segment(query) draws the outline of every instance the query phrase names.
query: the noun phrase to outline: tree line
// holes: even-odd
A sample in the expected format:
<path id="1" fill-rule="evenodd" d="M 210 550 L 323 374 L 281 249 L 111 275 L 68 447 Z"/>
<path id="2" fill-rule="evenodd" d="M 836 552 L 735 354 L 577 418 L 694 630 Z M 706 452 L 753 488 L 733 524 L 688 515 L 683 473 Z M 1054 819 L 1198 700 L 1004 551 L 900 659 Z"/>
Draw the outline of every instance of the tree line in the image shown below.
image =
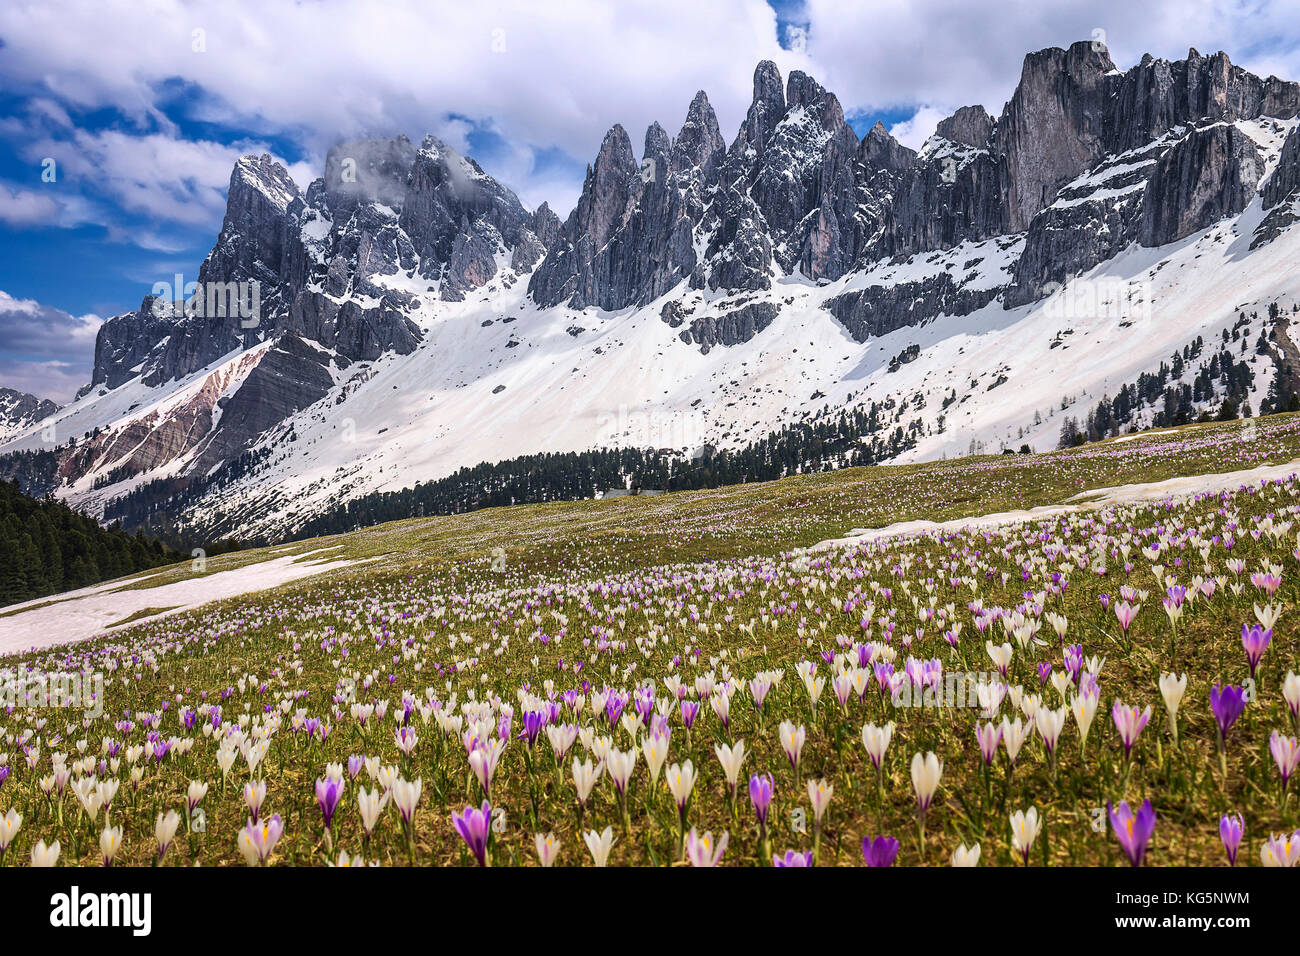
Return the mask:
<path id="1" fill-rule="evenodd" d="M 0 606 L 7 605 L 82 587 L 178 561 L 186 556 L 141 533 L 129 534 L 116 524 L 105 529 L 91 518 L 50 497 L 37 500 L 24 494 L 16 481 L 0 481 Z"/>

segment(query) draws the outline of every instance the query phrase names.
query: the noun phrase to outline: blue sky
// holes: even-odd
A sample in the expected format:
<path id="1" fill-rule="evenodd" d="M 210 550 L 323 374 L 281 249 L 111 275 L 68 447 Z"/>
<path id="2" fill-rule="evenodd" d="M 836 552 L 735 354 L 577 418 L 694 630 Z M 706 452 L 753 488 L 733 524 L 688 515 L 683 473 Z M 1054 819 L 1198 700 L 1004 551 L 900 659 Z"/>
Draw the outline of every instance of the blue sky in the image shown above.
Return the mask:
<path id="1" fill-rule="evenodd" d="M 1169 57 L 1221 49 L 1255 72 L 1300 77 L 1300 0 L 1030 2 L 975 0 L 568 0 L 561 4 L 497 0 L 466 6 L 407 0 L 308 0 L 293 4 L 221 0 L 6 0 L 0 7 L 0 383 L 64 401 L 89 378 L 95 327 L 101 318 L 134 308 L 153 285 L 179 271 L 192 278 L 220 227 L 230 169 L 238 155 L 266 151 L 281 159 L 304 188 L 319 172 L 326 150 L 343 137 L 435 134 L 475 158 L 532 208 L 545 199 L 563 217 L 576 199 L 585 169 L 610 125 L 621 121 L 637 145 L 651 120 L 675 132 L 696 89 L 707 91 L 729 141 L 743 118 L 756 61 L 774 58 L 784 73 L 803 68 L 837 94 L 859 135 L 879 120 L 915 146 L 956 106 L 982 102 L 995 115 L 1014 88 L 1024 52 L 1104 33 L 1114 57 L 1125 68 L 1146 52 Z"/>

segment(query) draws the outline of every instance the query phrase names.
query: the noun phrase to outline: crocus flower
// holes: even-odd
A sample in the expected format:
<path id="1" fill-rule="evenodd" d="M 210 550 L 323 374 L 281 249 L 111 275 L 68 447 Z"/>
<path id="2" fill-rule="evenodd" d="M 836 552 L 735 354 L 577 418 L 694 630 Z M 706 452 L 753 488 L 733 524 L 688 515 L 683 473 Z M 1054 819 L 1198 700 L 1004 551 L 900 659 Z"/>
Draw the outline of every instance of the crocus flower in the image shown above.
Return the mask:
<path id="1" fill-rule="evenodd" d="M 981 846 L 977 841 L 969 848 L 963 843 L 954 850 L 951 859 L 952 867 L 977 867 L 981 853 Z"/>
<path id="2" fill-rule="evenodd" d="M 1117 808 L 1108 803 L 1108 813 L 1112 829 L 1133 866 L 1140 866 L 1148 844 L 1154 832 L 1156 813 L 1147 799 L 1135 815 L 1126 801 L 1122 801 Z"/>
<path id="3" fill-rule="evenodd" d="M 484 801 L 478 810 L 468 805 L 460 814 L 453 814 L 452 821 L 457 831 L 473 853 L 480 866 L 486 866 L 487 845 L 490 832 L 492 809 L 488 802 Z"/>
<path id="4" fill-rule="evenodd" d="M 589 757 L 585 762 L 580 762 L 575 756 L 572 766 L 572 770 L 579 804 L 584 807 L 589 796 L 602 771 L 604 763 L 594 764 Z"/>
<path id="5" fill-rule="evenodd" d="M 404 824 L 409 827 L 413 821 L 414 814 L 422 793 L 422 779 L 418 778 L 413 782 L 398 778 L 392 788 L 392 799 L 400 814 Z"/>
<path id="6" fill-rule="evenodd" d="M 899 850 L 900 845 L 898 840 L 887 836 L 878 836 L 873 839 L 868 837 L 862 839 L 862 851 L 866 867 L 888 867 L 893 865 Z"/>
<path id="7" fill-rule="evenodd" d="M 268 820 L 257 822 L 250 820 L 246 826 L 240 830 L 237 840 L 238 849 L 248 865 L 254 866 L 269 859 L 284 831 L 283 823 L 279 814 L 275 814 Z"/>
<path id="8" fill-rule="evenodd" d="M 813 867 L 811 851 L 800 852 L 793 850 L 787 850 L 783 856 L 773 855 L 773 867 Z"/>
<path id="9" fill-rule="evenodd" d="M 797 726 L 791 722 L 785 721 L 780 724 L 779 731 L 780 742 L 792 767 L 797 771 L 802 751 L 806 738 L 806 729 L 802 726 Z"/>
<path id="10" fill-rule="evenodd" d="M 1234 815 L 1225 814 L 1221 817 L 1219 831 L 1221 840 L 1226 851 L 1230 866 L 1235 866 L 1238 853 L 1244 830 L 1244 819 L 1240 814 Z"/>
<path id="11" fill-rule="evenodd" d="M 101 833 L 99 843 L 105 868 L 111 866 L 122 844 L 123 828 L 107 826 Z"/>
<path id="12" fill-rule="evenodd" d="M 1264 653 L 1272 638 L 1272 630 L 1264 628 L 1258 625 L 1243 625 L 1242 632 L 1242 642 L 1250 668 L 1251 677 L 1255 676 L 1257 668 Z"/>
<path id="13" fill-rule="evenodd" d="M 695 828 L 692 828 L 686 839 L 685 848 L 686 859 L 695 867 L 716 867 L 725 851 L 729 837 L 725 831 L 715 844 L 712 833 L 707 831 L 702 837 L 697 835 Z"/>
<path id="14" fill-rule="evenodd" d="M 767 821 L 768 813 L 773 796 L 774 782 L 773 775 L 769 774 L 752 774 L 749 783 L 749 793 L 759 824 L 764 827 Z"/>
<path id="15" fill-rule="evenodd" d="M 1115 605 L 1115 613 L 1123 631 L 1126 633 L 1135 619 L 1140 609 L 1141 605 L 1131 605 L 1125 601 L 1121 601 Z"/>
<path id="16" fill-rule="evenodd" d="M 1211 708 L 1217 723 L 1220 742 L 1225 742 L 1228 731 L 1244 711 L 1246 701 L 1244 688 L 1231 685 L 1214 684 L 1210 693 Z"/>
<path id="17" fill-rule="evenodd" d="M 607 862 L 610 851 L 615 840 L 611 827 L 607 825 L 603 832 L 598 833 L 594 830 L 586 831 L 584 835 L 584 840 L 593 858 L 594 865 L 598 867 L 605 867 Z"/>
<path id="18" fill-rule="evenodd" d="M 1271 834 L 1269 839 L 1261 846 L 1261 863 L 1267 867 L 1296 867 L 1300 862 L 1300 830 L 1296 830 L 1289 835 L 1284 833 L 1278 834 Z"/>
<path id="19" fill-rule="evenodd" d="M 832 784 L 824 779 L 810 779 L 807 783 L 807 790 L 814 814 L 814 819 L 819 825 L 833 795 L 834 789 Z"/>
<path id="20" fill-rule="evenodd" d="M 535 845 L 540 864 L 544 867 L 552 867 L 560 849 L 560 843 L 552 831 L 547 834 L 535 834 Z"/>
<path id="21" fill-rule="evenodd" d="M 1136 742 L 1138 737 L 1147 724 L 1152 712 L 1152 708 L 1148 705 L 1144 711 L 1140 711 L 1135 707 L 1128 707 L 1117 699 L 1112 710 L 1112 717 L 1124 747 L 1126 759 L 1131 756 L 1131 751 Z"/>
<path id="22" fill-rule="evenodd" d="M 1300 727 L 1300 676 L 1289 670 L 1282 686 L 1283 697 L 1287 704 L 1294 722 Z"/>
<path id="23" fill-rule="evenodd" d="M 323 816 L 325 829 L 329 830 L 332 825 L 332 820 L 341 799 L 343 790 L 343 783 L 333 778 L 317 779 L 315 786 L 315 795 Z"/>
<path id="24" fill-rule="evenodd" d="M 1185 692 L 1187 683 L 1187 676 L 1185 672 L 1180 677 L 1171 672 L 1163 673 L 1159 681 L 1159 688 L 1168 714 L 1171 733 L 1175 744 L 1178 738 L 1177 727 L 1177 716 L 1180 704 Z"/>
<path id="25" fill-rule="evenodd" d="M 669 767 L 666 773 L 666 782 L 680 813 L 684 813 L 695 783 L 696 775 L 692 762 L 688 759 L 681 765 L 675 764 Z"/>
<path id="26" fill-rule="evenodd" d="M 160 812 L 157 816 L 155 827 L 155 837 L 158 844 L 157 860 L 161 862 L 174 838 L 180 823 L 180 817 L 175 810 L 169 810 L 165 815 Z"/>
<path id="27" fill-rule="evenodd" d="M 364 834 L 368 837 L 372 834 L 381 814 L 388 804 L 390 797 L 390 791 L 381 792 L 377 786 L 373 791 L 369 791 L 364 787 L 360 787 L 358 792 L 357 799 L 358 810 L 361 816 Z"/>
<path id="28" fill-rule="evenodd" d="M 6 851 L 22 826 L 22 816 L 12 806 L 0 819 L 0 860 L 2 860 Z"/>
<path id="29" fill-rule="evenodd" d="M 869 723 L 863 726 L 861 735 L 864 747 L 875 768 L 879 771 L 891 739 L 895 724 L 890 722 L 882 727 L 878 727 L 873 723 Z"/>
<path id="30" fill-rule="evenodd" d="M 50 868 L 56 866 L 61 850 L 60 844 L 57 840 L 47 847 L 44 840 L 40 840 L 33 848 L 31 854 L 31 865 L 36 868 Z"/>
<path id="31" fill-rule="evenodd" d="M 738 777 L 745 755 L 745 749 L 744 740 L 739 740 L 733 747 L 725 744 L 716 744 L 714 749 L 717 757 L 723 768 L 729 790 L 734 794 L 738 783 Z"/>
<path id="32" fill-rule="evenodd" d="M 1012 846 L 1014 850 L 1020 854 L 1026 865 L 1033 845 L 1042 828 L 1042 820 L 1035 806 L 1030 806 L 1027 811 L 1016 811 L 1011 814 L 1010 819 Z"/>
<path id="33" fill-rule="evenodd" d="M 1287 789 L 1289 779 L 1300 763 L 1300 748 L 1295 737 L 1287 737 L 1274 730 L 1269 738 L 1270 750 L 1278 767 L 1282 780 L 1284 794 Z"/>
<path id="34" fill-rule="evenodd" d="M 919 752 L 914 755 L 911 765 L 911 776 L 919 808 L 922 814 L 927 811 L 939 784 L 943 769 L 942 761 L 932 752 L 923 755 Z"/>
<path id="35" fill-rule="evenodd" d="M 987 765 L 991 765 L 996 755 L 1002 736 L 1002 729 L 1000 725 L 991 722 L 982 724 L 977 723 L 975 733 L 982 757 Z"/>

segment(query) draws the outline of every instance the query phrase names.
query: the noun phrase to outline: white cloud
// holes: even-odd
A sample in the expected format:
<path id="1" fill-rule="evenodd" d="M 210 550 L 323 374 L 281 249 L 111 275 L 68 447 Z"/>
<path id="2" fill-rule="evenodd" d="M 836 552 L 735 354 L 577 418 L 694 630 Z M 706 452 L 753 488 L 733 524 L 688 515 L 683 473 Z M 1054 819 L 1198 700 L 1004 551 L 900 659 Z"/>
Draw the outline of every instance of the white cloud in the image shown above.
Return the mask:
<path id="1" fill-rule="evenodd" d="M 910 118 L 891 127 L 890 132 L 900 143 L 917 151 L 935 131 L 938 122 L 952 114 L 953 108 L 939 108 L 927 105 L 920 108 Z"/>
<path id="2" fill-rule="evenodd" d="M 606 129 L 621 121 L 636 143 L 654 119 L 674 134 L 695 91 L 706 89 L 730 140 L 750 101 L 752 68 L 761 58 L 775 58 L 783 69 L 810 64 L 805 56 L 779 48 L 775 15 L 763 0 L 665 0 L 619 3 L 585 0 L 548 4 L 511 0 L 490 4 L 431 4 L 418 0 L 393 0 L 380 8 L 363 0 L 332 0 L 309 4 L 162 1 L 145 6 L 131 0 L 73 0 L 55 5 L 29 0 L 9 0 L 0 7 L 0 34 L 6 43 L 0 74 L 13 87 L 44 87 L 44 97 L 81 110 L 112 106 L 147 125 L 180 81 L 202 94 L 194 116 L 249 131 L 250 136 L 293 134 L 316 157 L 341 137 L 406 133 L 414 139 L 438 128 L 452 112 L 478 123 L 494 122 L 519 149 L 559 149 L 584 161 L 593 156 Z M 123 197 L 145 210 L 152 202 L 131 184 L 146 181 L 156 143 L 137 152 L 146 169 L 121 182 Z M 165 197 L 158 212 L 179 216 L 183 211 Z M 194 30 L 203 30 L 204 52 L 191 52 Z M 202 175 L 208 156 L 194 155 L 203 184 L 214 178 Z M 211 202 L 200 188 L 185 201 Z M 125 143 L 94 143 L 126 152 Z"/>
<path id="3" fill-rule="evenodd" d="M 63 402 L 70 400 L 80 386 L 89 380 L 95 338 L 103 319 L 94 313 L 76 316 L 30 299 L 20 299 L 0 289 L 0 385 Z"/>
<path id="4" fill-rule="evenodd" d="M 775 59 L 783 72 L 804 68 L 837 94 L 850 114 L 921 109 L 899 132 L 923 139 L 933 110 L 979 102 L 996 116 L 1014 88 L 1025 52 L 1093 37 L 1101 29 L 1120 67 L 1130 66 L 1145 52 L 1174 59 L 1194 45 L 1205 52 L 1226 48 L 1235 61 L 1259 72 L 1300 77 L 1300 0 L 1069 0 L 1044 4 L 1039 0 L 805 0 L 791 17 L 809 23 L 805 50 L 780 49 L 775 12 L 762 0 L 567 0 L 563 4 L 508 0 L 485 4 L 431 4 L 424 0 L 328 0 L 293 4 L 246 0 L 72 0 L 7 0 L 0 8 L 0 77 L 9 88 L 36 90 L 47 130 L 66 130 L 67 109 L 117 108 L 140 123 L 147 136 L 112 130 L 72 137 L 115 200 L 140 214 L 196 223 L 217 217 L 235 147 L 184 142 L 160 111 L 183 94 L 193 117 L 246 131 L 250 141 L 287 135 L 314 160 L 292 170 L 301 185 L 315 176 L 324 151 L 339 138 L 437 131 L 460 149 L 471 124 L 498 129 L 510 148 L 486 164 L 533 207 L 545 197 L 563 214 L 576 194 L 578 173 L 535 162 L 539 150 L 557 149 L 582 163 L 591 160 L 607 128 L 622 122 L 639 149 L 643 129 L 655 119 L 674 134 L 696 89 L 706 89 L 730 141 L 750 100 L 752 67 L 762 58 Z"/>

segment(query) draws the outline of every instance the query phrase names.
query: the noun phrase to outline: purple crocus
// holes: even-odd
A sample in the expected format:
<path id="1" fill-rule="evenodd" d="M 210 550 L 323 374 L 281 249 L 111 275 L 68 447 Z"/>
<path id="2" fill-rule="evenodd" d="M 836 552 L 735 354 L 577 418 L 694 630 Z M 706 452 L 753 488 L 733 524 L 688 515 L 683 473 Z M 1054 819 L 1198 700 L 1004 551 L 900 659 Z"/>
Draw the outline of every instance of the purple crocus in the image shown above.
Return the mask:
<path id="1" fill-rule="evenodd" d="M 1242 642 L 1250 668 L 1251 677 L 1254 677 L 1259 663 L 1272 638 L 1272 629 L 1265 629 L 1259 625 L 1243 625 L 1242 632 Z"/>
<path id="2" fill-rule="evenodd" d="M 524 713 L 523 726 L 519 738 L 526 740 L 529 748 L 533 748 L 544 723 L 544 714 L 538 710 L 530 710 Z"/>
<path id="3" fill-rule="evenodd" d="M 0 766 L 0 786 L 2 786 L 9 776 L 11 772 L 10 768 L 7 766 Z"/>
<path id="4" fill-rule="evenodd" d="M 343 792 L 343 781 L 331 777 L 316 780 L 315 794 L 324 818 L 324 824 L 327 830 L 331 828 L 332 820 L 340 802 Z"/>
<path id="5" fill-rule="evenodd" d="M 1133 866 L 1140 865 L 1155 828 L 1156 813 L 1147 799 L 1135 815 L 1126 801 L 1122 801 L 1117 808 L 1108 803 L 1108 812 L 1111 825 L 1120 844 Z"/>
<path id="6" fill-rule="evenodd" d="M 772 855 L 773 867 L 804 867 L 809 868 L 813 866 L 811 851 L 798 852 L 793 850 L 787 850 L 783 857 L 779 855 Z"/>
<path id="7" fill-rule="evenodd" d="M 1063 653 L 1063 666 L 1070 675 L 1072 682 L 1077 683 L 1079 674 L 1082 670 L 1084 665 L 1084 657 L 1082 644 L 1073 644 L 1066 647 Z"/>
<path id="8" fill-rule="evenodd" d="M 888 867 L 892 866 L 896 858 L 900 845 L 898 840 L 888 836 L 878 836 L 874 838 L 862 838 L 862 851 L 866 867 Z"/>
<path id="9" fill-rule="evenodd" d="M 773 795 L 774 781 L 772 774 L 752 774 L 749 783 L 749 794 L 760 826 L 766 826 L 769 809 Z"/>
<path id="10" fill-rule="evenodd" d="M 1230 866 L 1235 866 L 1239 848 L 1244 832 L 1244 819 L 1240 814 L 1232 815 L 1225 814 L 1221 818 L 1219 829 L 1220 837 L 1225 849 Z"/>
<path id="11" fill-rule="evenodd" d="M 475 856 L 480 866 L 486 866 L 487 843 L 490 830 L 492 807 L 485 800 L 479 810 L 468 805 L 460 814 L 453 814 L 453 822 L 457 830 Z"/>
<path id="12" fill-rule="evenodd" d="M 685 729 L 690 730 L 698 714 L 700 707 L 699 702 L 694 700 L 682 699 L 680 705 L 680 709 L 683 722 Z"/>
<path id="13" fill-rule="evenodd" d="M 1246 704 L 1244 687 L 1215 684 L 1210 691 L 1211 708 L 1217 722 L 1220 742 L 1225 742 L 1229 730 L 1243 712 Z"/>

